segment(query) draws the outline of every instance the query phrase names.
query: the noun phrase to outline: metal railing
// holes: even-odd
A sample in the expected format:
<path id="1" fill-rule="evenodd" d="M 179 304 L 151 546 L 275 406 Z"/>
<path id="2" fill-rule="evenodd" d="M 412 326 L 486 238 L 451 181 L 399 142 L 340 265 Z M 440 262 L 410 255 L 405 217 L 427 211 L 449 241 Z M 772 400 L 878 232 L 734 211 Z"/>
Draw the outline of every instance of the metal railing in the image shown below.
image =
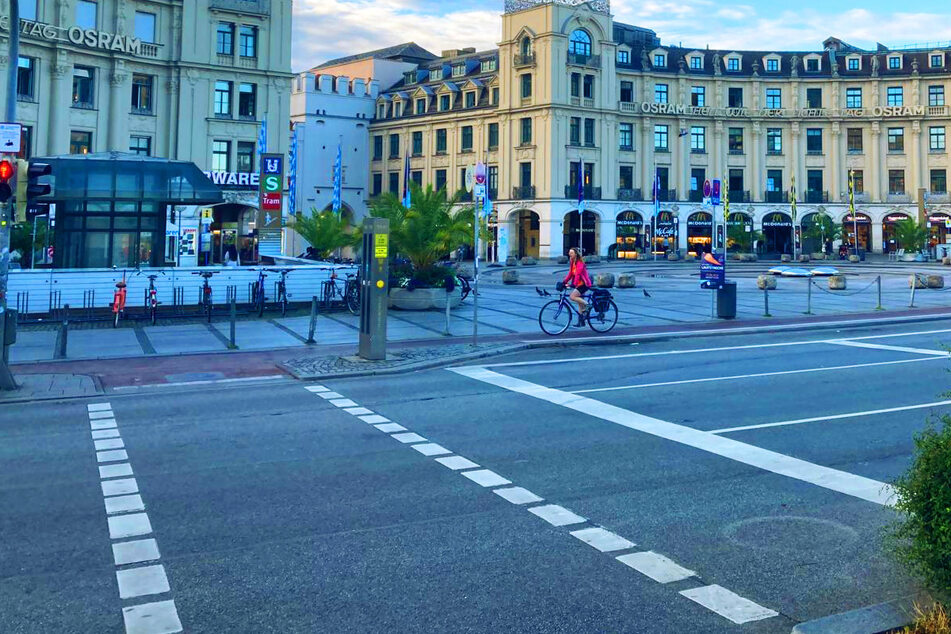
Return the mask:
<path id="1" fill-rule="evenodd" d="M 787 201 L 787 197 L 786 192 L 782 191 L 766 191 L 765 194 L 764 199 L 766 203 L 782 203 Z"/>
<path id="2" fill-rule="evenodd" d="M 820 191 L 808 190 L 803 193 L 803 202 L 808 204 L 829 203 L 829 195 L 827 191 Z"/>
<path id="3" fill-rule="evenodd" d="M 513 187 L 513 200 L 533 200 L 536 196 L 536 190 L 535 186 L 531 185 L 529 186 L 521 186 Z"/>
<path id="4" fill-rule="evenodd" d="M 585 200 L 602 200 L 602 191 L 601 187 L 585 186 L 583 190 Z M 577 199 L 578 191 L 577 185 L 567 185 L 565 188 L 565 199 Z"/>
<path id="5" fill-rule="evenodd" d="M 640 188 L 619 188 L 617 191 L 617 200 L 622 201 L 639 201 L 643 200 L 641 190 Z"/>
<path id="6" fill-rule="evenodd" d="M 516 54 L 514 58 L 514 67 L 521 67 L 534 66 L 536 63 L 536 57 L 534 53 L 529 54 Z"/>
<path id="7" fill-rule="evenodd" d="M 585 55 L 568 52 L 567 55 L 567 63 L 572 65 L 583 66 L 594 68 L 601 68 L 601 57 L 598 55 Z"/>

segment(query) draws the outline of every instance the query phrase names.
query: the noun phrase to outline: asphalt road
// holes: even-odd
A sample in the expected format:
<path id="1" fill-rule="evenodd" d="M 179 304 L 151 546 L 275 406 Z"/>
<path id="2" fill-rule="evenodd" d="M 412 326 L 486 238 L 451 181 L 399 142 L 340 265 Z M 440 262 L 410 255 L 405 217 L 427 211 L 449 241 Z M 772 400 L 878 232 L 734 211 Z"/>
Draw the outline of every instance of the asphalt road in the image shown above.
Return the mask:
<path id="1" fill-rule="evenodd" d="M 121 389 L 99 398 L 0 407 L 0 632 L 44 632 L 195 632 L 787 632 L 796 623 L 907 595 L 916 588 L 881 550 L 881 530 L 894 519 L 887 486 L 910 462 L 914 435 L 933 413 L 947 412 L 949 321 L 912 325 L 666 341 L 637 345 L 553 349 L 488 360 L 482 365 L 428 371 L 395 377 L 330 381 L 318 386 L 280 380 L 195 387 Z"/>

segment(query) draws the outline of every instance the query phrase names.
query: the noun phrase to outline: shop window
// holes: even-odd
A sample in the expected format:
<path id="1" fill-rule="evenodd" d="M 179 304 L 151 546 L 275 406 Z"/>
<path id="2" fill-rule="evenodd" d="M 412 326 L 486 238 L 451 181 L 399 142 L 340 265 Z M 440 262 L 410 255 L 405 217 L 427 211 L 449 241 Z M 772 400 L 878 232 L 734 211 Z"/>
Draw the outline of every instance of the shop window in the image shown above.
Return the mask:
<path id="1" fill-rule="evenodd" d="M 132 89 L 131 104 L 132 112 L 136 114 L 151 114 L 153 110 L 153 77 L 148 75 L 133 74 L 132 79 Z"/>
<path id="2" fill-rule="evenodd" d="M 92 152 L 92 132 L 86 131 L 80 131 L 72 130 L 70 136 L 70 154 L 87 154 Z"/>
<path id="3" fill-rule="evenodd" d="M 254 173 L 254 159 L 256 152 L 256 143 L 249 141 L 237 141 L 236 164 L 236 168 L 238 172 L 247 173 Z"/>

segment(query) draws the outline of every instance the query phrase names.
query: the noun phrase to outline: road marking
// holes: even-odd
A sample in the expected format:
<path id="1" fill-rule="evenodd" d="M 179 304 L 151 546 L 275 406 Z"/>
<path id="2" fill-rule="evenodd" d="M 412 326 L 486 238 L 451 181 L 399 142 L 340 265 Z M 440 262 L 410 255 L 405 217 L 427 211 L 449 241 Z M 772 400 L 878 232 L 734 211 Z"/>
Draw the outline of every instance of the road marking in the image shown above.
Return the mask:
<path id="1" fill-rule="evenodd" d="M 780 371 L 703 378 L 661 382 L 579 390 L 570 393 L 577 394 L 587 394 L 666 386 L 734 380 L 740 380 L 752 378 L 800 374 L 882 366 L 933 361 L 941 359 L 933 357 L 858 364 Z M 450 368 L 450 370 L 456 371 L 458 369 Z"/>
<path id="2" fill-rule="evenodd" d="M 344 397 L 336 392 L 331 391 L 327 392 L 321 392 L 316 394 L 325 400 L 340 399 Z"/>
<path id="3" fill-rule="evenodd" d="M 314 385 L 312 386 L 305 386 L 305 389 L 311 392 L 315 393 L 326 392 L 330 391 L 329 388 L 322 385 Z"/>
<path id="4" fill-rule="evenodd" d="M 344 398 L 339 399 L 333 399 L 328 402 L 339 408 L 350 408 L 358 406 L 354 401 Z"/>
<path id="5" fill-rule="evenodd" d="M 652 551 L 647 551 L 618 556 L 617 560 L 658 582 L 664 584 L 697 576 L 695 572 L 682 567 L 666 557 Z"/>
<path id="6" fill-rule="evenodd" d="M 434 456 L 446 454 L 451 454 L 452 452 L 435 443 L 424 443 L 422 444 L 418 444 L 412 445 L 412 448 L 416 450 L 425 456 Z"/>
<path id="7" fill-rule="evenodd" d="M 357 417 L 369 424 L 373 424 L 390 422 L 389 418 L 376 414 L 361 416 Z"/>
<path id="8" fill-rule="evenodd" d="M 94 411 L 88 412 L 88 416 L 90 420 L 109 419 L 114 417 L 114 413 L 110 410 L 100 410 L 98 411 Z"/>
<path id="9" fill-rule="evenodd" d="M 122 464 L 104 465 L 99 467 L 100 479 L 129 476 L 134 475 L 130 463 L 124 463 Z"/>
<path id="10" fill-rule="evenodd" d="M 128 456 L 126 450 L 111 450 L 109 451 L 101 451 L 97 452 L 97 461 L 100 463 L 122 461 L 128 460 Z"/>
<path id="11" fill-rule="evenodd" d="M 467 471 L 462 473 L 463 476 L 484 487 L 494 487 L 512 484 L 511 481 L 488 469 L 479 469 L 481 470 Z"/>
<path id="12" fill-rule="evenodd" d="M 143 512 L 126 515 L 121 515 L 107 518 L 111 539 L 119 539 L 127 537 L 133 537 L 152 533 L 152 528 L 147 514 Z"/>
<path id="13" fill-rule="evenodd" d="M 106 480 L 101 482 L 102 493 L 104 497 L 108 497 L 138 493 L 139 491 L 135 478 L 124 478 L 126 479 Z"/>
<path id="14" fill-rule="evenodd" d="M 111 419 L 105 420 L 90 421 L 90 426 L 92 430 L 113 429 L 117 427 L 115 419 Z"/>
<path id="15" fill-rule="evenodd" d="M 951 401 L 940 401 L 929 403 L 873 410 L 864 411 L 784 421 L 719 429 L 707 432 L 713 434 L 721 434 L 742 431 L 768 428 L 834 420 L 844 419 L 913 410 L 930 408 L 951 405 Z"/>
<path id="16" fill-rule="evenodd" d="M 541 502 L 543 499 L 530 491 L 521 487 L 517 487 L 497 489 L 492 492 L 513 504 L 517 505 Z"/>
<path id="17" fill-rule="evenodd" d="M 484 368 L 462 368 L 448 368 L 454 372 L 514 392 L 523 394 L 567 408 L 581 413 L 730 459 L 735 461 L 882 505 L 888 505 L 895 494 L 890 485 L 867 478 L 815 464 L 728 438 L 654 418 L 592 399 L 497 373 Z"/>
<path id="18" fill-rule="evenodd" d="M 102 430 L 95 430 L 91 432 L 92 438 L 94 439 L 98 439 L 115 438 L 119 437 L 119 433 L 117 429 L 106 429 Z"/>
<path id="19" fill-rule="evenodd" d="M 838 340 L 828 341 L 829 344 L 870 349 L 929 355 L 941 357 L 949 357 L 949 352 L 945 351 L 887 345 L 870 343 L 862 341 Z"/>
<path id="20" fill-rule="evenodd" d="M 396 423 L 387 423 L 383 424 L 375 425 L 375 428 L 386 433 L 390 433 L 406 431 L 408 430 L 405 427 Z"/>
<path id="21" fill-rule="evenodd" d="M 117 437 L 118 438 L 113 438 L 94 441 L 95 448 L 96 450 L 121 449 L 125 447 L 123 440 Z"/>
<path id="22" fill-rule="evenodd" d="M 115 543 L 112 546 L 116 566 L 159 560 L 160 556 L 156 540 L 154 539 L 146 539 Z"/>
<path id="23" fill-rule="evenodd" d="M 92 412 L 111 411 L 111 403 L 96 403 L 94 404 L 87 404 L 87 412 Z"/>
<path id="24" fill-rule="evenodd" d="M 165 601 L 127 607 L 123 608 L 123 616 L 127 634 L 172 634 L 184 631 L 173 600 Z"/>
<path id="25" fill-rule="evenodd" d="M 425 442 L 427 439 L 415 433 L 404 433 L 400 434 L 396 434 L 390 437 L 398 440 L 400 442 L 406 444 L 418 442 Z"/>
<path id="26" fill-rule="evenodd" d="M 718 585 L 710 585 L 697 588 L 681 591 L 680 594 L 737 624 L 741 624 L 773 617 L 779 614 L 774 611 L 763 607 L 728 590 Z"/>
<path id="27" fill-rule="evenodd" d="M 372 414 L 372 411 L 364 407 L 351 407 L 343 409 L 349 414 L 357 416 Z"/>
<path id="28" fill-rule="evenodd" d="M 547 505 L 529 508 L 530 512 L 555 526 L 562 526 L 586 522 L 586 519 L 558 505 L 551 504 Z"/>
<path id="29" fill-rule="evenodd" d="M 190 386 L 241 383 L 282 379 L 287 379 L 287 375 L 279 374 L 277 375 L 264 375 L 260 376 L 202 380 L 138 385 L 117 386 L 111 389 L 116 391 L 125 390 L 136 390 L 150 388 L 164 388 Z M 211 332 L 217 333 L 216 329 Z M 223 339 L 226 343 L 228 339 Z"/>
<path id="30" fill-rule="evenodd" d="M 120 598 L 125 599 L 142 596 L 166 593 L 170 590 L 164 566 L 159 564 L 116 571 Z"/>
<path id="31" fill-rule="evenodd" d="M 636 544 L 605 529 L 598 527 L 572 531 L 570 534 L 585 543 L 593 547 L 601 552 L 608 552 L 633 548 Z"/>
<path id="32" fill-rule="evenodd" d="M 106 511 L 108 515 L 141 511 L 145 511 L 145 506 L 140 494 L 122 496 L 105 498 L 105 503 Z"/>
<path id="33" fill-rule="evenodd" d="M 460 456 L 447 456 L 449 457 L 436 458 L 435 461 L 453 470 L 457 470 L 474 468 L 478 468 L 480 465 L 465 458 Z"/>

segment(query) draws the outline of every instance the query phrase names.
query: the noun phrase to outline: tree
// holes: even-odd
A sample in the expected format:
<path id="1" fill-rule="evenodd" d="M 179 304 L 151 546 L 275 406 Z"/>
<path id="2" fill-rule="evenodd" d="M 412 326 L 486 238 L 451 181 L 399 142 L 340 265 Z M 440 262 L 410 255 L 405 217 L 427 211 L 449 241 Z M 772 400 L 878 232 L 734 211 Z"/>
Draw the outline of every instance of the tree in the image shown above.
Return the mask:
<path id="1" fill-rule="evenodd" d="M 360 241 L 359 232 L 351 229 L 338 213 L 328 210 L 319 213 L 312 207 L 310 217 L 300 217 L 294 220 L 290 227 L 312 246 L 320 258 L 326 258 L 338 249 L 356 246 Z"/>
<path id="2" fill-rule="evenodd" d="M 834 222 L 829 216 L 824 213 L 816 213 L 811 222 L 807 224 L 804 233 L 804 239 L 819 241 L 819 251 L 823 251 L 827 240 L 837 240 L 842 238 L 843 234 L 843 230 L 842 225 Z"/>
<path id="3" fill-rule="evenodd" d="M 396 252 L 408 258 L 417 272 L 432 268 L 437 262 L 459 246 L 473 244 L 473 209 L 472 205 L 458 206 L 458 194 L 448 199 L 444 190 L 436 190 L 430 185 L 424 190 L 414 183 L 410 183 L 411 207 L 407 210 L 399 197 L 392 193 L 386 193 L 371 202 L 370 214 L 374 217 L 389 219 L 391 241 Z"/>
<path id="4" fill-rule="evenodd" d="M 907 218 L 895 223 L 895 235 L 898 247 L 910 252 L 917 252 L 921 250 L 927 242 L 929 235 L 927 228 L 921 226 L 915 221 L 909 218 Z"/>
<path id="5" fill-rule="evenodd" d="M 29 268 L 33 257 L 37 249 L 42 249 L 46 242 L 47 225 L 45 223 L 37 226 L 36 229 L 35 241 L 33 235 L 34 227 L 33 223 L 28 222 L 18 223 L 13 225 L 11 235 L 11 252 L 19 251 L 21 255 L 20 263 L 23 268 Z"/>

